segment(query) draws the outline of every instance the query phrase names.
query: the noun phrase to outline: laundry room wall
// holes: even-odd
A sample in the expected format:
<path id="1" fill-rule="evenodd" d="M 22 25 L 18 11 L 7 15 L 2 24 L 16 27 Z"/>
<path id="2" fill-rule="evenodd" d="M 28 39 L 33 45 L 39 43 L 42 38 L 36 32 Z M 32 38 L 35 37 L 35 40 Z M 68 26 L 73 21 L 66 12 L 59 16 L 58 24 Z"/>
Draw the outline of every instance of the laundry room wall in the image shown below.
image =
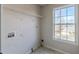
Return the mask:
<path id="1" fill-rule="evenodd" d="M 40 17 L 42 16 L 38 15 L 41 13 L 39 13 L 40 11 L 40 7 L 37 5 L 27 5 L 29 4 L 25 5 L 19 5 L 21 4 L 16 5 L 18 4 L 13 5 L 12 3 L 12 5 L 8 4 L 10 5 L 4 4 L 6 5 L 2 5 L 2 9 L 1 13 L 2 11 L 1 26 L 1 51 L 2 53 L 11 54 L 26 53 L 31 53 L 32 48 L 33 49 L 37 49 L 39 47 L 40 43 L 40 33 L 39 35 L 40 29 L 38 28 L 40 28 L 39 24 L 40 24 L 39 20 L 40 22 Z"/>
<path id="2" fill-rule="evenodd" d="M 53 26 L 53 9 L 58 7 L 65 6 L 65 4 L 51 4 L 49 5 L 48 3 L 48 5 L 41 8 L 41 14 L 43 18 L 41 20 L 41 40 L 44 40 L 43 45 L 44 46 L 48 48 L 53 49 L 59 51 L 63 53 L 69 53 L 76 54 L 74 53 L 78 54 L 79 52 L 79 38 L 78 41 L 78 45 L 67 43 L 66 42 L 58 41 L 53 39 L 53 29 L 54 31 Z M 77 8 L 78 13 L 77 11 L 78 14 L 76 16 L 78 17 L 79 16 L 79 5 L 77 5 L 78 9 Z M 79 30 L 77 26 L 78 32 L 77 32 L 78 34 Z M 76 19 L 77 19 L 77 18 L 76 17 Z M 78 20 L 78 22 L 79 22 L 79 21 Z M 77 35 L 76 34 L 76 36 L 77 36 Z M 78 19 L 79 19 L 79 18 L 78 18 Z"/>
<path id="3" fill-rule="evenodd" d="M 1 52 L 1 24 L 0 26 L 0 54 Z M 1 23 L 1 3 L 0 5 L 0 25 Z"/>

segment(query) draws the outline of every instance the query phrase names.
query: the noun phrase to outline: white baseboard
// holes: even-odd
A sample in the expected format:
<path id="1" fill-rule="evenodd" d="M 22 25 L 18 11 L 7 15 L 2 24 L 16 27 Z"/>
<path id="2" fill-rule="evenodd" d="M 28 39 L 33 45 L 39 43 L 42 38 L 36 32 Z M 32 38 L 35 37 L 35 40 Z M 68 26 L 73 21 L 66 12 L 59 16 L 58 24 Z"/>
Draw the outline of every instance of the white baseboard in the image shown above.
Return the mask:
<path id="1" fill-rule="evenodd" d="M 51 47 L 47 45 L 42 45 L 45 47 L 49 49 L 57 51 L 63 54 L 71 54 L 69 53 L 56 48 Z"/>
<path id="2" fill-rule="evenodd" d="M 25 54 L 31 54 L 32 53 L 31 49 L 27 51 L 26 50 Z"/>

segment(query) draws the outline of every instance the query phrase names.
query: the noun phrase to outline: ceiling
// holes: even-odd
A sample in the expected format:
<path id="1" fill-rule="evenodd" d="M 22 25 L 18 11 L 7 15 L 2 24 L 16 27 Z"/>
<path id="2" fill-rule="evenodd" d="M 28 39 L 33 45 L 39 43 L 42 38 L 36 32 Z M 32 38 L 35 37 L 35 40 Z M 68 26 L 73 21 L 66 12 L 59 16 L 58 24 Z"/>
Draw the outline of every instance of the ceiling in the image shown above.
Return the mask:
<path id="1" fill-rule="evenodd" d="M 48 4 L 38 4 L 41 6 L 46 6 Z"/>

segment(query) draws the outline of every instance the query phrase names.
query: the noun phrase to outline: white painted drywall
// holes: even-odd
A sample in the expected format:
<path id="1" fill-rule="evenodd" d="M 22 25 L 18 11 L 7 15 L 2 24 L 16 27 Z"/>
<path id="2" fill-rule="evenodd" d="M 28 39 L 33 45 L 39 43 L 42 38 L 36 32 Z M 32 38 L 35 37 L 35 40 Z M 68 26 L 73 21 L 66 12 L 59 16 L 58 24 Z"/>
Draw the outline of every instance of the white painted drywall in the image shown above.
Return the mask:
<path id="1" fill-rule="evenodd" d="M 0 27 L 0 53 L 1 51 L 1 25 Z M 0 6 L 0 25 L 1 23 L 1 4 Z"/>
<path id="2" fill-rule="evenodd" d="M 53 21 L 52 22 L 53 18 L 53 8 L 60 6 L 64 6 L 60 4 L 61 5 L 57 5 L 53 4 L 55 5 L 51 4 L 53 5 L 48 5 L 41 8 L 41 14 L 43 17 L 41 20 L 41 39 L 44 40 L 43 46 L 44 44 L 44 46 L 49 48 L 58 50 L 63 52 L 70 53 L 79 53 L 79 45 L 76 46 L 76 45 L 69 44 L 57 41 L 53 40 L 52 36 L 53 37 L 52 33 L 53 35 L 53 26 L 52 28 L 53 23 L 52 25 Z"/>
<path id="3" fill-rule="evenodd" d="M 40 45 L 39 30 L 39 22 L 40 18 L 38 17 L 36 17 L 32 15 L 29 15 L 25 12 L 31 13 L 35 15 L 39 15 L 40 8 L 38 7 L 40 6 L 34 5 L 2 5 L 2 10 L 3 8 L 2 12 L 1 27 L 1 52 L 4 53 L 8 54 L 12 54 L 15 53 L 13 54 L 22 53 L 30 53 L 31 52 L 31 48 L 35 49 Z M 13 32 L 15 33 L 15 37 L 9 38 L 8 37 L 8 33 L 10 33 Z M 26 14 L 23 14 L 24 13 Z"/>

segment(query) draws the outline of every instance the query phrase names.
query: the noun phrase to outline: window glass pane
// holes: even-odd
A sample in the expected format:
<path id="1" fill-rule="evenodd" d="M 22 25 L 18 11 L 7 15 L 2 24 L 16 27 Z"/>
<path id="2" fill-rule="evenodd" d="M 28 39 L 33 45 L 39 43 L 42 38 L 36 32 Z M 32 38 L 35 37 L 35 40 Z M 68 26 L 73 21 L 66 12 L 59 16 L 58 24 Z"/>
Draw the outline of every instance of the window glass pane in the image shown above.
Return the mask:
<path id="1" fill-rule="evenodd" d="M 61 24 L 66 24 L 67 20 L 67 17 L 61 17 Z"/>
<path id="2" fill-rule="evenodd" d="M 67 30 L 67 40 L 71 41 L 75 41 L 75 25 L 68 25 Z"/>
<path id="3" fill-rule="evenodd" d="M 74 43 L 75 39 L 75 7 L 73 6 L 67 6 L 69 7 L 58 8 L 60 9 L 55 9 L 54 13 L 55 12 L 54 18 L 55 18 L 54 22 L 55 26 L 55 30 L 54 28 L 55 32 L 54 35 L 55 33 L 55 39 L 59 39 L 57 40 L 61 39 L 62 40 L 73 41 Z"/>
<path id="4" fill-rule="evenodd" d="M 61 25 L 61 38 L 62 40 L 66 40 L 66 34 L 67 36 L 66 29 L 66 25 Z"/>
<path id="5" fill-rule="evenodd" d="M 67 10 L 67 15 L 69 16 L 70 15 L 74 15 L 74 10 L 75 12 L 74 8 L 75 9 L 72 5 L 72 7 L 68 7 Z"/>
<path id="6" fill-rule="evenodd" d="M 55 39 L 60 39 L 60 25 L 55 25 Z"/>
<path id="7" fill-rule="evenodd" d="M 60 17 L 56 17 L 55 20 L 55 24 L 59 24 L 60 22 Z"/>
<path id="8" fill-rule="evenodd" d="M 62 8 L 64 9 L 61 9 L 61 16 L 66 16 L 66 8 Z"/>
<path id="9" fill-rule="evenodd" d="M 74 16 L 68 16 L 67 18 L 67 22 L 70 23 L 75 23 Z"/>
<path id="10" fill-rule="evenodd" d="M 55 12 L 55 17 L 59 17 L 60 15 L 60 9 L 56 9 Z"/>

